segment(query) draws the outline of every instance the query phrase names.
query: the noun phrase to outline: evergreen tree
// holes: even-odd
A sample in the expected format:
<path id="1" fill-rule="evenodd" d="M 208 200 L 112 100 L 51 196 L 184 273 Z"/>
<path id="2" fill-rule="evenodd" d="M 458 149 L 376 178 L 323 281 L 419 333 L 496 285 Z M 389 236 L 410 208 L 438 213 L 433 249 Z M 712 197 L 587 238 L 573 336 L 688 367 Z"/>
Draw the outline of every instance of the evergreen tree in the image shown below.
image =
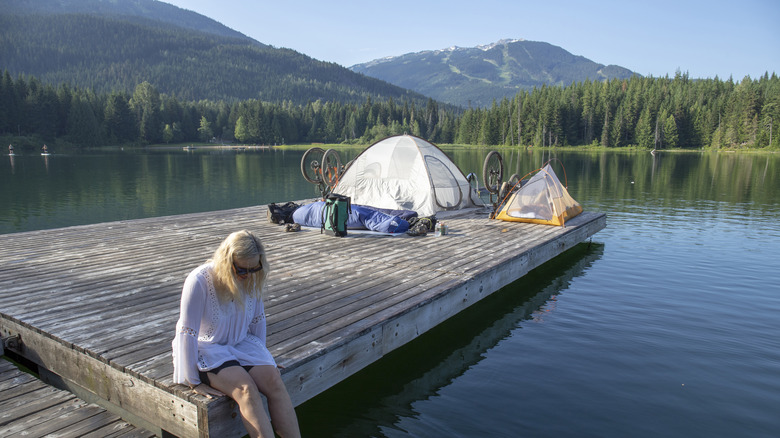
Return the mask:
<path id="1" fill-rule="evenodd" d="M 625 129 L 625 115 L 624 117 L 625 110 L 622 105 L 618 110 L 612 125 L 610 132 L 610 145 L 613 147 L 620 147 L 625 145 L 624 133 Z"/>
<path id="2" fill-rule="evenodd" d="M 169 124 L 165 124 L 163 130 L 162 134 L 162 138 L 165 143 L 170 143 L 174 138 L 174 132 L 172 126 Z"/>
<path id="3" fill-rule="evenodd" d="M 436 128 L 439 122 L 439 110 L 438 105 L 433 99 L 429 98 L 426 105 L 425 118 L 425 123 L 426 127 L 425 138 L 433 139 L 436 131 Z"/>
<path id="4" fill-rule="evenodd" d="M 654 127 L 651 121 L 651 116 L 649 108 L 645 108 L 642 112 L 637 123 L 636 132 L 636 137 L 639 147 L 650 149 L 654 147 Z"/>
<path id="5" fill-rule="evenodd" d="M 160 107 L 161 103 L 159 94 L 155 88 L 148 82 L 143 82 L 137 86 L 130 102 L 130 106 L 135 113 L 139 128 L 139 139 L 144 142 L 151 143 L 157 142 L 161 137 L 161 127 Z"/>
<path id="6" fill-rule="evenodd" d="M 49 85 L 44 86 L 37 79 L 32 78 L 29 83 L 29 92 L 26 97 L 26 122 L 28 132 L 39 134 L 45 139 L 53 139 L 57 137 L 58 114 L 58 100 L 55 90 Z"/>
<path id="7" fill-rule="evenodd" d="M 181 128 L 181 122 L 174 122 L 171 124 L 171 128 L 173 136 L 172 142 L 178 143 L 182 142 L 186 140 L 193 140 L 195 137 L 187 137 Z"/>
<path id="8" fill-rule="evenodd" d="M 85 99 L 73 94 L 70 106 L 70 112 L 68 116 L 68 132 L 67 136 L 68 140 L 78 145 L 91 147 L 98 145 L 103 141 L 99 134 L 100 130 L 95 115 L 89 102 Z"/>
<path id="9" fill-rule="evenodd" d="M 17 102 L 15 98 L 14 84 L 10 74 L 6 69 L 0 82 L 0 133 L 11 133 L 15 131 L 16 122 L 14 114 L 15 114 L 18 106 Z"/>
<path id="10" fill-rule="evenodd" d="M 481 119 L 478 144 L 483 145 L 499 145 L 499 124 L 497 120 L 497 106 L 494 100 L 491 111 L 487 111 Z"/>
<path id="11" fill-rule="evenodd" d="M 237 122 L 236 120 L 234 138 L 240 142 L 245 143 L 249 141 L 250 135 L 248 126 L 244 116 L 239 116 Z"/>
<path id="12" fill-rule="evenodd" d="M 675 119 L 673 115 L 669 115 L 664 123 L 663 128 L 664 133 L 663 136 L 665 143 L 666 147 L 671 148 L 676 148 L 678 145 L 678 139 L 679 141 L 677 125 Z"/>
<path id="13" fill-rule="evenodd" d="M 210 141 L 213 137 L 213 132 L 211 128 L 211 123 L 207 120 L 205 116 L 202 116 L 200 120 L 200 126 L 198 129 L 199 137 L 202 142 L 206 142 Z"/>
<path id="14" fill-rule="evenodd" d="M 70 108 L 73 93 L 70 87 L 66 84 L 62 84 L 57 91 L 57 117 L 56 136 L 61 137 L 66 135 L 68 127 L 68 116 L 70 112 Z"/>
<path id="15" fill-rule="evenodd" d="M 422 137 L 422 134 L 419 122 L 415 119 L 412 124 L 412 135 L 419 136 L 417 137 Z M 389 131 L 387 134 L 389 135 Z M 385 125 L 380 125 L 383 126 Z"/>
<path id="16" fill-rule="evenodd" d="M 612 146 L 612 143 L 610 141 L 610 117 L 609 111 L 606 111 L 604 120 L 604 124 L 602 128 L 601 142 L 601 146 L 608 147 Z"/>
<path id="17" fill-rule="evenodd" d="M 122 93 L 115 93 L 110 94 L 106 102 L 104 113 L 104 124 L 107 141 L 114 143 L 122 143 L 136 139 L 138 136 L 134 119 L 129 105 L 127 96 Z"/>

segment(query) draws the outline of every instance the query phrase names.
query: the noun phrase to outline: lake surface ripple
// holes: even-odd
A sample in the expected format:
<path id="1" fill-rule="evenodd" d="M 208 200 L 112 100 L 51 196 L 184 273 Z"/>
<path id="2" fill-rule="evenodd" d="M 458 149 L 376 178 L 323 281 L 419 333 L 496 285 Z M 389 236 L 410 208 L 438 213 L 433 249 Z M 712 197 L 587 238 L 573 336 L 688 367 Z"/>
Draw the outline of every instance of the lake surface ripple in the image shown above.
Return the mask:
<path id="1" fill-rule="evenodd" d="M 552 157 L 564 164 L 570 192 L 588 210 L 607 212 L 607 228 L 595 235 L 590 243 L 581 244 L 297 409 L 304 436 L 447 437 L 570 437 L 775 437 L 780 435 L 780 159 L 776 154 L 679 153 L 563 152 L 525 151 L 504 153 L 508 173 L 526 174 Z M 0 234 L 87 223 L 221 209 L 314 197 L 317 191 L 300 177 L 299 162 L 303 151 L 258 152 L 104 151 L 49 157 L 21 156 L 0 166 L 1 186 Z M 480 172 L 485 150 L 446 150 L 465 172 Z M 360 151 L 342 151 L 344 162 Z"/>

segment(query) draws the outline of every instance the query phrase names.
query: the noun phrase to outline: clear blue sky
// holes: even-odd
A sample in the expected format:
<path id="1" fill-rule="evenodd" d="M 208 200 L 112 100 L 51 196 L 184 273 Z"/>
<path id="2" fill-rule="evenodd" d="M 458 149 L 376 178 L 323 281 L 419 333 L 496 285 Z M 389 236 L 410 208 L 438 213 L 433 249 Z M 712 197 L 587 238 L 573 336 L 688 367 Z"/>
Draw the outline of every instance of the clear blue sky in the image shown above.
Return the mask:
<path id="1" fill-rule="evenodd" d="M 413 0 L 373 1 L 315 0 L 165 0 L 165 2 L 200 13 L 263 43 L 292 49 L 317 59 L 349 66 L 379 58 L 452 46 L 471 47 L 487 44 L 503 39 L 522 39 L 547 42 L 602 64 L 616 64 L 644 75 L 673 76 L 678 69 L 694 78 L 733 77 L 736 82 L 748 75 L 755 79 L 767 72 L 780 74 L 780 0 L 655 0 L 645 1 L 623 0 L 550 0 Z"/>

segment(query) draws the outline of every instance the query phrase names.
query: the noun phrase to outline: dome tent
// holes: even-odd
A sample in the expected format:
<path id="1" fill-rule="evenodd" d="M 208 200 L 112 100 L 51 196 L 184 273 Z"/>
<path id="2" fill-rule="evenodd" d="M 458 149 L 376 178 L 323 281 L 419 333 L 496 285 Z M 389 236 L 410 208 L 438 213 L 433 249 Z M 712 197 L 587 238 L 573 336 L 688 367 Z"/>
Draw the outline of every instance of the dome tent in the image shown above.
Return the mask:
<path id="1" fill-rule="evenodd" d="M 566 220 L 574 217 L 583 211 L 581 205 L 571 197 L 566 189 L 561 183 L 550 165 L 548 163 L 518 189 L 511 194 L 498 209 L 495 218 L 506 221 L 523 222 L 563 226 Z"/>
<path id="2" fill-rule="evenodd" d="M 430 216 L 442 210 L 453 210 L 482 204 L 463 173 L 441 149 L 426 140 L 410 135 L 400 135 L 387 138 L 375 143 L 367 148 L 354 159 L 344 172 L 332 192 L 351 197 L 352 203 L 393 210 L 415 210 L 419 216 Z"/>

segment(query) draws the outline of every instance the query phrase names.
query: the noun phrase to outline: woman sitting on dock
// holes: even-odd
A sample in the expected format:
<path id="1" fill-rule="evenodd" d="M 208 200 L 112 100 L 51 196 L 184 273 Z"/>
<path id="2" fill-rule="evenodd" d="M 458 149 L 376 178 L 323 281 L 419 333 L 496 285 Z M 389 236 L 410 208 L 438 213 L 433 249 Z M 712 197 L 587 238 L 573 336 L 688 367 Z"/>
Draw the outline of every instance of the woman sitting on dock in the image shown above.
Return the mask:
<path id="1" fill-rule="evenodd" d="M 268 264 L 264 249 L 258 238 L 247 230 L 230 234 L 221 244 L 211 259 L 191 272 L 185 281 L 181 301 L 180 315 L 173 344 L 174 382 L 188 385 L 196 393 L 209 397 L 227 394 L 237 402 L 246 428 L 251 437 L 274 437 L 273 427 L 281 437 L 300 437 L 296 414 L 276 364 L 266 345 L 266 324 L 262 294 L 268 271 Z M 270 422 L 263 405 L 261 393 L 267 397 Z"/>

